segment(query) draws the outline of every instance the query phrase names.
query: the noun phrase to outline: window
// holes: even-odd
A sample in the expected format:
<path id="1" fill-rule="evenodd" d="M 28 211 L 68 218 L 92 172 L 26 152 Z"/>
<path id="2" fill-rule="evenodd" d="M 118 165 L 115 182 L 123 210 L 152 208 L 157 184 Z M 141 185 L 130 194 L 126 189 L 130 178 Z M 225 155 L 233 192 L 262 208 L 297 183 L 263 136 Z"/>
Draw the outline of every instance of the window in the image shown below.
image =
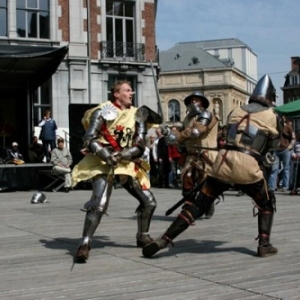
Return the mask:
<path id="1" fill-rule="evenodd" d="M 134 22 L 134 9 L 135 9 L 133 1 L 120 1 L 106 0 L 106 24 L 107 50 L 107 55 L 110 57 L 135 57 Z"/>
<path id="2" fill-rule="evenodd" d="M 298 85 L 298 76 L 291 76 L 291 84 L 292 86 L 297 85 Z"/>
<path id="3" fill-rule="evenodd" d="M 126 80 L 130 82 L 131 83 L 131 87 L 132 89 L 135 93 L 133 99 L 133 103 L 132 101 L 133 106 L 138 106 L 137 91 L 137 78 L 134 76 L 128 76 L 124 74 L 125 75 L 109 75 L 108 87 L 107 88 L 108 95 L 107 99 L 110 100 L 112 99 L 110 90 L 113 84 L 114 83 L 119 80 Z"/>
<path id="4" fill-rule="evenodd" d="M 17 0 L 16 4 L 17 10 L 17 33 L 19 37 L 30 38 L 49 39 L 50 37 L 49 25 L 50 20 L 49 5 L 49 0 Z"/>
<path id="5" fill-rule="evenodd" d="M 51 99 L 50 80 L 48 80 L 41 86 L 40 86 L 34 94 L 33 99 L 33 112 L 34 126 L 37 126 L 39 121 L 42 119 L 43 112 L 47 109 L 51 111 Z"/>
<path id="6" fill-rule="evenodd" d="M 0 0 L 0 36 L 7 36 L 7 1 L 5 0 Z"/>
<path id="7" fill-rule="evenodd" d="M 180 121 L 180 106 L 179 101 L 173 99 L 169 101 L 168 106 L 168 118 L 170 122 L 175 122 Z"/>

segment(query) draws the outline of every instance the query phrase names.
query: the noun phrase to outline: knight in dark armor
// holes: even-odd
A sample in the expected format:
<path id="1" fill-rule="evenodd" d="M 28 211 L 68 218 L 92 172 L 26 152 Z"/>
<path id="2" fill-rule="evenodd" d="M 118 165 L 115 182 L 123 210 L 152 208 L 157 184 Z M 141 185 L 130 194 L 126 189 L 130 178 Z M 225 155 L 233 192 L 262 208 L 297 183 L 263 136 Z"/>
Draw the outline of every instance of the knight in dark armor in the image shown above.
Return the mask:
<path id="1" fill-rule="evenodd" d="M 185 148 L 185 161 L 182 167 L 181 177 L 182 183 L 182 193 L 186 198 L 187 202 L 197 195 L 194 193 L 190 193 L 196 186 L 200 186 L 204 181 L 213 164 L 217 154 L 215 150 L 210 151 L 207 149 L 217 149 L 218 116 L 214 110 L 208 111 L 209 101 L 200 91 L 196 91 L 184 98 L 184 102 L 187 108 L 187 114 L 183 122 L 183 130 L 179 132 L 175 129 L 169 134 L 167 139 L 170 145 L 174 144 L 181 148 Z M 205 213 L 206 218 L 212 217 L 214 210 L 214 201 Z"/>
<path id="2" fill-rule="evenodd" d="M 274 213 L 276 209 L 276 202 L 274 194 L 268 189 L 264 174 L 264 166 L 274 162 L 270 157 L 270 152 L 278 148 L 282 127 L 282 123 L 272 106 L 272 103 L 275 99 L 275 89 L 269 76 L 265 74 L 258 82 L 249 100 L 249 104 L 234 109 L 229 115 L 227 121 L 228 132 L 225 146 L 219 151 L 211 171 L 197 197 L 192 201 L 186 202 L 182 208 L 181 212 L 162 236 L 147 245 L 143 249 L 143 255 L 146 257 L 151 257 L 159 251 L 167 246 L 175 238 L 184 231 L 200 217 L 205 214 L 207 207 L 219 196 L 233 186 L 237 189 L 242 191 L 253 199 L 258 218 L 258 245 L 257 252 L 258 256 L 263 257 L 277 254 L 278 250 L 270 242 L 270 237 Z"/>
<path id="3" fill-rule="evenodd" d="M 111 93 L 113 100 L 101 104 L 96 107 L 85 112 L 82 122 L 86 130 L 84 138 L 84 157 L 74 168 L 72 174 L 73 187 L 81 180 L 91 180 L 93 191 L 91 198 L 84 206 L 82 210 L 86 212 L 82 238 L 75 257 L 75 261 L 84 261 L 88 259 L 92 238 L 103 216 L 107 210 L 114 180 L 121 184 L 129 193 L 139 201 L 139 205 L 136 211 L 138 228 L 136 238 L 137 246 L 142 247 L 152 240 L 149 234 L 150 222 L 156 207 L 156 201 L 150 190 L 149 178 L 147 174 L 148 166 L 141 158 L 145 149 L 145 138 L 149 124 L 159 124 L 162 118 L 146 106 L 137 108 L 132 105 L 133 92 L 128 81 L 118 81 L 112 86 Z"/>

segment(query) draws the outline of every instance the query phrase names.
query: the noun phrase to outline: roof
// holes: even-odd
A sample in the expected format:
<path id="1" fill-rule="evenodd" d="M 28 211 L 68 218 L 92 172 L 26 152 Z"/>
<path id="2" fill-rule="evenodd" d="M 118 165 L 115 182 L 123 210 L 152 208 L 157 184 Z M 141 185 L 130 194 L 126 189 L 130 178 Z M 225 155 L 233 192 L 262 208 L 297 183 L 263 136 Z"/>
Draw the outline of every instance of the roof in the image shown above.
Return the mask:
<path id="1" fill-rule="evenodd" d="M 227 68 L 228 66 L 204 50 L 200 48 L 182 47 L 176 45 L 170 49 L 165 51 L 161 51 L 159 56 L 161 71 L 174 71 L 185 70 L 185 71 L 189 70 L 221 68 Z"/>
<path id="2" fill-rule="evenodd" d="M 0 50 L 0 89 L 24 89 L 29 88 L 34 90 L 52 76 L 67 53 L 69 48 L 66 46 L 58 48 L 50 47 L 11 45 L 1 45 Z"/>
<path id="3" fill-rule="evenodd" d="M 175 45 L 176 46 L 178 45 L 182 47 L 190 47 L 201 48 L 207 50 L 215 49 L 230 48 L 245 47 L 252 51 L 252 50 L 248 45 L 236 38 L 229 38 L 225 39 L 219 39 L 211 40 L 199 41 L 185 42 L 181 42 Z"/>

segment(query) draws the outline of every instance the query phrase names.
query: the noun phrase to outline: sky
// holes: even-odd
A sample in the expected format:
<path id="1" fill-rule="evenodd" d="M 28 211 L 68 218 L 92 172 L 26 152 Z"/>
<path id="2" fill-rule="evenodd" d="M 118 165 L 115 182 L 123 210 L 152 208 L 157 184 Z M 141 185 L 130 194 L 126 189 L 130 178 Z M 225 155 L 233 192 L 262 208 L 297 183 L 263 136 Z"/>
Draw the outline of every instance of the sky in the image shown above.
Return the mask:
<path id="1" fill-rule="evenodd" d="M 167 50 L 179 42 L 198 41 L 228 38 L 237 38 L 249 46 L 257 56 L 258 70 L 258 79 L 265 74 L 269 74 L 275 87 L 278 98 L 277 104 L 282 104 L 283 94 L 281 88 L 284 84 L 285 76 L 291 69 L 291 57 L 300 55 L 300 0 L 183 0 L 158 0 L 158 4 L 156 20 L 156 43 L 160 51 Z"/>

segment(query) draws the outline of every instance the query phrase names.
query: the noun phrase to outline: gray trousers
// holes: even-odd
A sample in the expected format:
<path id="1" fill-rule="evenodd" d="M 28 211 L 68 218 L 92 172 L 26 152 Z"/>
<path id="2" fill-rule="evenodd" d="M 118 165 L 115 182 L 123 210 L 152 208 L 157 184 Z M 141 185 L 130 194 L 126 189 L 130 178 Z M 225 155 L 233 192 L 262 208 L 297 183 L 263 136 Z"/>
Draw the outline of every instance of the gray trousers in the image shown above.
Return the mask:
<path id="1" fill-rule="evenodd" d="M 70 188 L 72 184 L 71 175 L 71 168 L 62 167 L 58 166 L 54 166 L 52 170 L 53 174 L 56 175 L 64 175 L 65 179 L 65 183 L 64 187 L 66 188 Z"/>

